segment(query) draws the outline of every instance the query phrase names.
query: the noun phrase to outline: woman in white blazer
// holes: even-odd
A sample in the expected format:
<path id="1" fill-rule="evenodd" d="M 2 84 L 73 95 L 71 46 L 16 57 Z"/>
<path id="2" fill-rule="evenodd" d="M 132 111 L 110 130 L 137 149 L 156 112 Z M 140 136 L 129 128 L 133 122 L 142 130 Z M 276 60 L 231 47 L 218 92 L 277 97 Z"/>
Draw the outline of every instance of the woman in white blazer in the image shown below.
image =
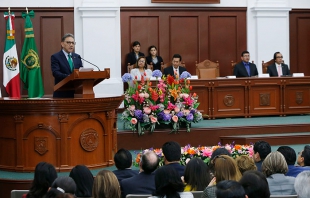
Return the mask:
<path id="1" fill-rule="evenodd" d="M 140 56 L 137 61 L 136 66 L 136 68 L 132 69 L 130 73 L 131 74 L 133 79 L 140 80 L 141 80 L 141 76 L 143 76 L 144 80 L 150 79 L 152 76 L 152 70 L 148 69 L 147 70 L 146 58 L 144 56 Z"/>

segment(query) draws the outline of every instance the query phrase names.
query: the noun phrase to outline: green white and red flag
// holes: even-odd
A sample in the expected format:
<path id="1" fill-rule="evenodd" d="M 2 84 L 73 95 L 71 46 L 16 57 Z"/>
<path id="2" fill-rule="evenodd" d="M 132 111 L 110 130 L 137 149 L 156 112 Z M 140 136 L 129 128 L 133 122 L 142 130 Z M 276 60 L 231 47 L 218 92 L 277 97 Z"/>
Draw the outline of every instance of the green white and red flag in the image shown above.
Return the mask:
<path id="1" fill-rule="evenodd" d="M 14 12 L 10 13 L 4 12 L 4 16 L 7 21 L 6 30 L 6 37 L 4 50 L 3 61 L 3 84 L 6 90 L 6 91 L 10 97 L 16 97 L 20 98 L 21 97 L 20 88 L 20 77 L 19 64 L 15 40 L 15 32 L 14 21 L 15 17 Z"/>

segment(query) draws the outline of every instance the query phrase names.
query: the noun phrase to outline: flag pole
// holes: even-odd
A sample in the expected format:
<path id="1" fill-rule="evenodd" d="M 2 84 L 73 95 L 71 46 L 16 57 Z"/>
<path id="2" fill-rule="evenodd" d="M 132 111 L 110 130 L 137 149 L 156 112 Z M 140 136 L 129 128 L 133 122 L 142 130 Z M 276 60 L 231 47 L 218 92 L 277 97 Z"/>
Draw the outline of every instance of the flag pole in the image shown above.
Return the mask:
<path id="1" fill-rule="evenodd" d="M 11 14 L 10 11 L 10 7 L 8 7 L 8 11 L 9 15 Z"/>
<path id="2" fill-rule="evenodd" d="M 26 6 L 26 12 L 28 15 L 28 8 Z"/>

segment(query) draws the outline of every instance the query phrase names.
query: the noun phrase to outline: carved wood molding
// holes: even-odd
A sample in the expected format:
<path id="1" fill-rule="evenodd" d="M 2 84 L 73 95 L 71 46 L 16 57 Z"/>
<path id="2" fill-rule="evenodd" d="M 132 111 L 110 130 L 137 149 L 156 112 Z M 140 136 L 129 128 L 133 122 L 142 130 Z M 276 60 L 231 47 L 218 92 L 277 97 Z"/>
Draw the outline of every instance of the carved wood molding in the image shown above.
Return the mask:
<path id="1" fill-rule="evenodd" d="M 220 2 L 220 0 L 153 0 L 150 2 L 155 3 L 196 3 L 200 4 L 198 3 L 203 4 L 219 4 Z"/>

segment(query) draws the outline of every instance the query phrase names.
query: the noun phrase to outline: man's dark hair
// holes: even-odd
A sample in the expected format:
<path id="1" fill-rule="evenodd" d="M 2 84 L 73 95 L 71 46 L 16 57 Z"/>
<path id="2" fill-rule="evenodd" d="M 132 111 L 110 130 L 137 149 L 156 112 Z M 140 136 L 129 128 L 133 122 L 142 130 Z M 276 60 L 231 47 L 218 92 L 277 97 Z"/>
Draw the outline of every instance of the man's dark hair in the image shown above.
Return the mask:
<path id="1" fill-rule="evenodd" d="M 182 58 L 180 54 L 174 54 L 172 58 L 172 60 L 175 58 L 179 58 L 181 62 L 182 60 Z"/>
<path id="2" fill-rule="evenodd" d="M 156 170 L 159 164 L 159 160 L 157 155 L 152 151 L 150 151 L 146 152 L 146 153 L 142 155 L 141 160 L 141 166 L 145 174 L 146 173 L 151 174 L 152 172 Z"/>
<path id="3" fill-rule="evenodd" d="M 264 174 L 258 171 L 251 170 L 245 172 L 239 182 L 243 187 L 248 198 L 268 198 L 270 197 L 270 193 L 268 183 L 266 178 Z"/>
<path id="4" fill-rule="evenodd" d="M 304 166 L 310 166 L 310 146 L 308 145 L 307 144 L 304 148 L 304 149 L 301 154 L 301 157 L 304 157 Z"/>
<path id="5" fill-rule="evenodd" d="M 245 198 L 245 192 L 241 184 L 236 181 L 230 180 L 224 180 L 218 183 L 217 182 L 216 189 L 216 197 L 219 198 Z"/>
<path id="6" fill-rule="evenodd" d="M 130 168 L 132 164 L 132 156 L 130 152 L 128 150 L 121 148 L 121 150 L 120 148 L 114 156 L 114 160 L 116 168 L 122 170 L 128 168 Z"/>
<path id="7" fill-rule="evenodd" d="M 64 42 L 66 38 L 71 37 L 74 39 L 74 35 L 70 33 L 66 33 L 62 38 L 61 41 Z"/>
<path id="8" fill-rule="evenodd" d="M 137 45 L 141 45 L 139 41 L 135 41 L 132 43 L 132 47 L 136 46 Z"/>
<path id="9" fill-rule="evenodd" d="M 288 165 L 294 165 L 296 161 L 296 153 L 294 149 L 288 146 L 281 146 L 276 150 L 279 152 L 284 156 L 286 161 Z"/>
<path id="10" fill-rule="evenodd" d="M 211 159 L 209 160 L 213 160 L 215 156 L 220 155 L 226 155 L 231 156 L 230 152 L 226 149 L 224 148 L 216 148 L 218 149 L 214 150 L 211 156 Z"/>
<path id="11" fill-rule="evenodd" d="M 276 59 L 278 54 L 280 54 L 280 52 L 275 52 L 273 58 L 275 62 Z"/>
<path id="12" fill-rule="evenodd" d="M 241 57 L 243 57 L 244 54 L 248 54 L 250 53 L 246 50 L 241 53 Z"/>
<path id="13" fill-rule="evenodd" d="M 271 154 L 271 148 L 269 143 L 264 141 L 257 141 L 254 145 L 254 149 L 253 147 L 254 153 L 257 153 L 258 152 L 260 156 L 260 157 L 263 161 L 270 152 Z"/>
<path id="14" fill-rule="evenodd" d="M 181 155 L 181 147 L 178 142 L 170 141 L 165 143 L 164 144 L 162 147 L 162 151 L 164 155 L 166 160 L 169 162 L 176 161 L 180 161 Z"/>

